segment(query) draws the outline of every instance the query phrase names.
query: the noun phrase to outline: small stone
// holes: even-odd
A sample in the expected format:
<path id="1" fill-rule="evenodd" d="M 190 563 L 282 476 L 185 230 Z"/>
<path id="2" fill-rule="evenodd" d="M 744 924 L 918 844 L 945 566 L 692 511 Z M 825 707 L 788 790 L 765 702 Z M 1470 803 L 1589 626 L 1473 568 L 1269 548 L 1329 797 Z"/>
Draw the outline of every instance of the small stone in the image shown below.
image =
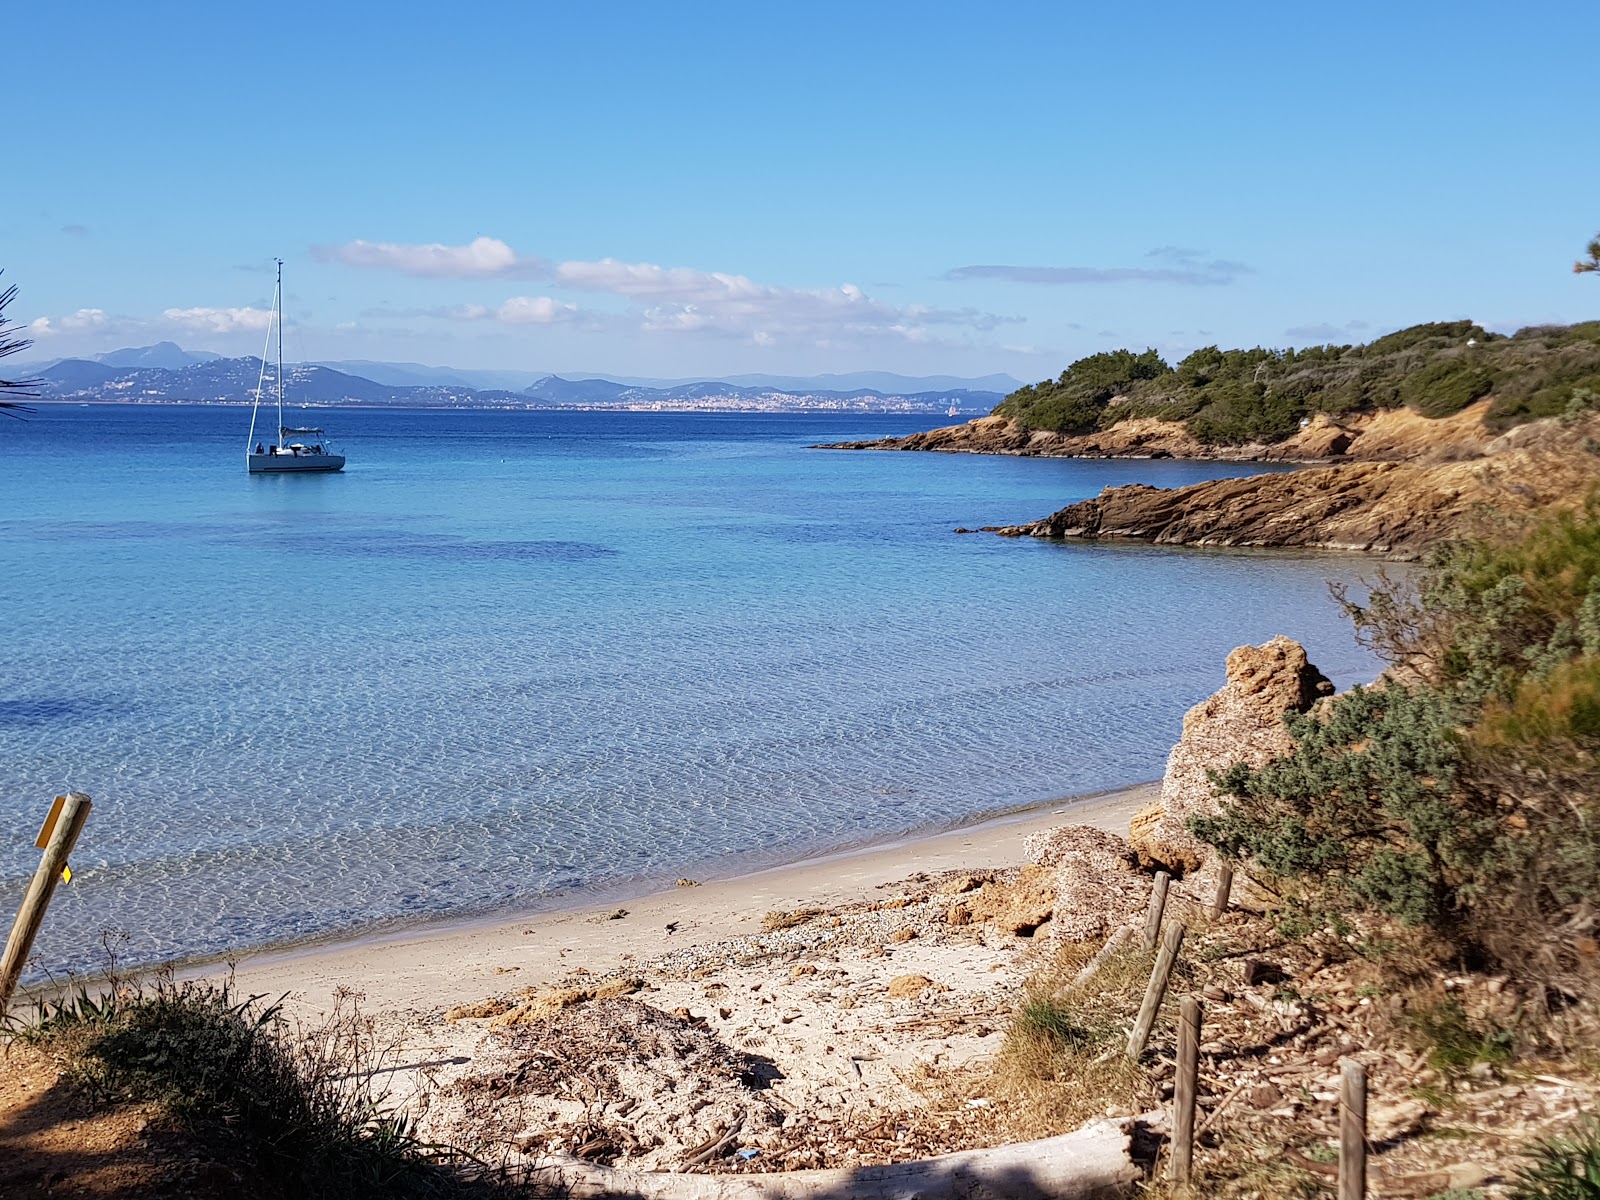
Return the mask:
<path id="1" fill-rule="evenodd" d="M 913 930 L 907 929 L 903 929 L 898 931 L 891 936 L 890 941 L 894 943 L 904 943 L 914 939 L 919 935 Z"/>
<path id="2" fill-rule="evenodd" d="M 935 986 L 932 980 L 925 976 L 916 974 L 909 974 L 894 978 L 888 985 L 888 994 L 891 999 L 911 998 L 921 994 L 926 989 Z"/>
<path id="3" fill-rule="evenodd" d="M 699 881 L 687 878 L 680 878 L 675 881 L 675 887 L 696 887 L 701 886 Z"/>
<path id="4" fill-rule="evenodd" d="M 1416 1133 L 1421 1127 L 1428 1113 L 1427 1107 L 1421 1100 L 1410 1099 L 1388 1104 L 1378 1104 L 1369 1109 L 1367 1117 L 1368 1139 L 1375 1142 L 1391 1141 Z"/>
<path id="5" fill-rule="evenodd" d="M 946 915 L 946 923 L 952 926 L 969 926 L 972 921 L 972 915 L 970 909 L 965 904 L 955 904 L 948 909 Z"/>
<path id="6" fill-rule="evenodd" d="M 815 965 L 809 964 L 797 964 L 791 969 L 790 978 L 794 979 L 817 974 L 817 969 Z"/>
<path id="7" fill-rule="evenodd" d="M 1467 1162 L 1446 1168 L 1444 1172 L 1450 1189 L 1471 1189 L 1480 1187 L 1496 1178 L 1495 1173 L 1481 1164 Z"/>
<path id="8" fill-rule="evenodd" d="M 1246 1098 L 1253 1107 L 1261 1109 L 1270 1109 L 1281 1102 L 1283 1098 L 1282 1092 L 1274 1085 L 1270 1083 L 1261 1083 L 1250 1089 L 1246 1094 Z"/>

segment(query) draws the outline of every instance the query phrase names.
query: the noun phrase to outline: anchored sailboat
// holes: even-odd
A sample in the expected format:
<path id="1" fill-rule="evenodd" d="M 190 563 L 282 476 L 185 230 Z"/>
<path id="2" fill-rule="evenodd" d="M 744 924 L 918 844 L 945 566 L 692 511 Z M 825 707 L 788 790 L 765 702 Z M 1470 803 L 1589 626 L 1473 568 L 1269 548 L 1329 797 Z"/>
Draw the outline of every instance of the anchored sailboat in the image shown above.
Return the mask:
<path id="1" fill-rule="evenodd" d="M 277 264 L 277 281 L 255 397 L 247 449 L 248 473 L 333 472 L 343 470 L 345 457 L 332 451 L 320 428 L 286 426 L 283 421 L 284 387 L 282 341 L 282 260 L 275 260 Z M 256 440 L 256 424 L 267 372 L 266 348 L 271 345 L 274 329 L 277 335 L 276 380 L 278 438 L 266 444 Z"/>

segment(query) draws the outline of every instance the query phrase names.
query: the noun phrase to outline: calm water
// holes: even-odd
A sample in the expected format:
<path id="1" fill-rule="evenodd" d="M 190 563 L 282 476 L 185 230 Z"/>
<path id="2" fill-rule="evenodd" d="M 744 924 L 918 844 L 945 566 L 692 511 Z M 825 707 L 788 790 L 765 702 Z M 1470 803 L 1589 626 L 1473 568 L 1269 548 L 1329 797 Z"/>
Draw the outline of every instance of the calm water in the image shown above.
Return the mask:
<path id="1" fill-rule="evenodd" d="M 1227 650 L 1287 632 L 1341 685 L 1373 674 L 1326 595 L 1326 580 L 1366 569 L 1352 558 L 1018 542 L 950 530 L 1034 518 L 1113 483 L 1181 484 L 1238 470 L 1214 465 L 810 451 L 810 442 L 903 433 L 935 422 L 917 417 L 358 411 L 319 412 L 352 465 L 335 477 L 247 477 L 243 464 L 247 409 L 44 407 L 29 422 L 0 422 L 0 920 L 7 921 L 38 858 L 31 842 L 50 795 L 73 787 L 95 797 L 94 814 L 35 951 L 42 970 L 96 967 L 103 928 L 126 929 L 134 960 L 228 950 L 407 918 L 551 903 L 577 889 L 732 870 L 1158 776 L 1185 709 L 1218 686 Z"/>

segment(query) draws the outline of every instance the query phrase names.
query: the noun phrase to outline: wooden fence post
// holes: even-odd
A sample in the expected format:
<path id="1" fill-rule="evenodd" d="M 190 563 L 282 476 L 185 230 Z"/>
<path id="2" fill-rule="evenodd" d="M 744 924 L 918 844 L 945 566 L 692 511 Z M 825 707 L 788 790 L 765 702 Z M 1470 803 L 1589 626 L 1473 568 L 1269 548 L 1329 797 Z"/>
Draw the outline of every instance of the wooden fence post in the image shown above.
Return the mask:
<path id="1" fill-rule="evenodd" d="M 1223 863 L 1211 910 L 1212 919 L 1219 919 L 1228 911 L 1234 874 L 1233 864 Z"/>
<path id="2" fill-rule="evenodd" d="M 1149 902 L 1144 931 L 1144 946 L 1146 950 L 1153 950 L 1160 940 L 1162 923 L 1170 882 L 1170 874 L 1165 871 L 1158 871 L 1155 876 L 1153 888 Z"/>
<path id="3" fill-rule="evenodd" d="M 1186 996 L 1181 1002 L 1179 1022 L 1174 1098 L 1174 1117 L 1167 1178 L 1181 1194 L 1188 1194 L 1191 1177 L 1198 1082 L 1198 1051 L 1202 1012 L 1199 1000 L 1193 996 Z"/>
<path id="4" fill-rule="evenodd" d="M 1161 948 L 1157 955 L 1138 1017 L 1129 1037 L 1127 1053 L 1130 1059 L 1137 1061 L 1147 1045 L 1155 1020 L 1166 991 L 1170 975 L 1186 931 L 1184 924 L 1176 921 L 1167 926 Z"/>
<path id="5" fill-rule="evenodd" d="M 1338 1200 L 1366 1200 L 1366 1117 L 1367 1083 L 1365 1069 L 1360 1063 L 1346 1058 L 1341 1065 L 1339 1172 L 1338 1179 Z"/>
<path id="6" fill-rule="evenodd" d="M 0 959 L 0 1014 L 6 1010 L 40 927 L 53 892 L 92 807 L 89 796 L 74 792 L 66 796 L 49 835 L 40 863 L 25 895 Z"/>

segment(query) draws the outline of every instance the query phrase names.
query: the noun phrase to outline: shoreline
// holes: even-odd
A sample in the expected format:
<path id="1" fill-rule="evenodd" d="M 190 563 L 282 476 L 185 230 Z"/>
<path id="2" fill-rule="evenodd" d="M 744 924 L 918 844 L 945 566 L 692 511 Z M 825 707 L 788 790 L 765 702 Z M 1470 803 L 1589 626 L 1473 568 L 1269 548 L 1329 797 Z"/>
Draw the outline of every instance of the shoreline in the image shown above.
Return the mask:
<path id="1" fill-rule="evenodd" d="M 303 1012 L 327 1011 L 341 991 L 360 993 L 366 1010 L 430 1010 L 477 1000 L 490 993 L 558 978 L 580 964 L 596 976 L 667 949 L 681 949 L 758 930 L 764 913 L 776 910 L 831 906 L 855 900 L 918 872 L 1008 867 L 1020 864 L 1027 834 L 1069 823 L 1124 831 L 1133 812 L 1159 795 L 1159 780 L 1114 790 L 1058 799 L 936 832 L 919 833 L 683 886 L 620 888 L 572 897 L 576 904 L 549 909 L 445 918 L 397 930 L 357 933 L 176 965 L 179 980 L 230 978 L 240 994 L 287 994 L 290 1006 Z"/>

